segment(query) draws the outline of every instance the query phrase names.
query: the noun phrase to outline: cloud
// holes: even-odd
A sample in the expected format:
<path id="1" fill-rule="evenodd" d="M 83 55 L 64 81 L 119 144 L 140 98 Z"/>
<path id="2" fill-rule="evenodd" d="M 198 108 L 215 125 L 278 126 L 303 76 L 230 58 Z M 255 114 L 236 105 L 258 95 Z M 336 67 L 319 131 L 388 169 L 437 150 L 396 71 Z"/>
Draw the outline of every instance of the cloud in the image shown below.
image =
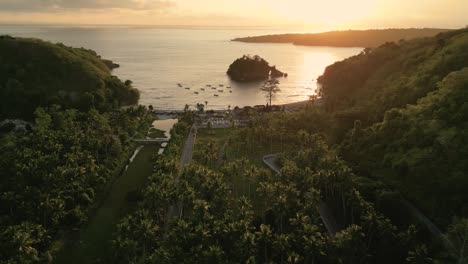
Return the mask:
<path id="1" fill-rule="evenodd" d="M 174 6 L 173 2 L 169 0 L 0 0 L 0 11 L 21 12 L 41 12 L 68 9 L 109 9 L 116 8 L 134 10 L 148 10 L 165 9 Z"/>

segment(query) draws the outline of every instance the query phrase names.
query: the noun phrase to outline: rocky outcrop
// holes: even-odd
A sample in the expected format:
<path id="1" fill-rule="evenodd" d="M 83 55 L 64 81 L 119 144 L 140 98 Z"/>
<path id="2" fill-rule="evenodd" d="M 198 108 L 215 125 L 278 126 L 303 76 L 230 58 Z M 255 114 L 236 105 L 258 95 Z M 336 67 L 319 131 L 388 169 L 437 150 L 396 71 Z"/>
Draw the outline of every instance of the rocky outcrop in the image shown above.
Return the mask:
<path id="1" fill-rule="evenodd" d="M 278 70 L 277 70 L 275 66 L 272 66 L 270 70 L 270 76 L 274 78 L 285 77 L 286 77 L 287 74 L 282 72 Z"/>
<path id="2" fill-rule="evenodd" d="M 103 63 L 110 69 L 108 70 L 112 70 L 120 67 L 120 65 L 110 60 L 102 59 Z"/>
<path id="3" fill-rule="evenodd" d="M 252 56 L 244 55 L 243 57 L 239 58 L 232 63 L 229 67 L 227 73 L 232 80 L 240 82 L 247 82 L 258 81 L 267 79 L 271 77 L 276 78 L 286 76 L 282 71 L 277 70 L 275 66 L 270 66 L 268 62 L 259 56 L 258 55 Z"/>

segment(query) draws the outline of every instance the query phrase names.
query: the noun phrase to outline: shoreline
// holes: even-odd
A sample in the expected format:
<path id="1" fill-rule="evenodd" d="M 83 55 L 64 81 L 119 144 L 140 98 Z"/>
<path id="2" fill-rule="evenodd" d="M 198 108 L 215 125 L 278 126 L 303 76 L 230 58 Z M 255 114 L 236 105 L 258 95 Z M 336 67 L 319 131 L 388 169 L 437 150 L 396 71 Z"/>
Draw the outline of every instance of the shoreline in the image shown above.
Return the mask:
<path id="1" fill-rule="evenodd" d="M 163 117 L 164 117 L 162 120 L 169 118 L 172 118 L 173 116 L 184 112 L 184 110 L 174 110 L 154 109 L 153 114 Z M 310 100 L 302 100 L 304 101 L 291 102 L 293 103 L 277 104 L 278 105 L 273 104 L 273 106 L 285 107 L 289 110 L 297 110 L 303 107 L 307 104 L 311 102 Z M 230 110 L 227 108 L 225 109 L 209 109 L 204 111 L 223 112 Z M 254 108 L 256 107 L 250 105 L 248 106 L 239 107 L 239 109 L 245 108 L 247 107 Z M 320 104 L 320 100 L 317 101 L 316 104 Z M 265 105 L 260 105 L 263 106 L 267 106 Z M 234 108 L 230 109 L 233 110 Z"/>

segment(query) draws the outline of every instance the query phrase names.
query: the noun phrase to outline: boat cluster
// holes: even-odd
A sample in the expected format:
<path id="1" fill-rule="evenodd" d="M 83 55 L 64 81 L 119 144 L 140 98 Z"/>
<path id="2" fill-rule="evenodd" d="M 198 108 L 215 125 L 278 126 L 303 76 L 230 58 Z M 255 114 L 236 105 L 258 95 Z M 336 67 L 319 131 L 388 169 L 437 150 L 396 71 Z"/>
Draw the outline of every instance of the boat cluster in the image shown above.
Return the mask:
<path id="1" fill-rule="evenodd" d="M 225 89 L 224 91 L 224 88 L 228 89 L 225 91 L 229 91 L 229 93 L 233 93 L 232 92 L 231 86 L 226 86 L 222 84 L 220 84 L 217 86 L 216 86 L 208 84 L 204 87 L 199 89 L 199 90 L 204 92 L 207 89 L 215 90 L 215 92 L 212 96 L 219 97 L 219 94 L 216 93 L 224 93 Z M 181 83 L 177 83 L 177 85 L 179 88 L 183 88 L 187 90 L 191 90 L 191 87 L 184 87 Z M 201 92 L 197 91 L 193 91 L 195 92 L 193 93 L 198 95 Z"/>

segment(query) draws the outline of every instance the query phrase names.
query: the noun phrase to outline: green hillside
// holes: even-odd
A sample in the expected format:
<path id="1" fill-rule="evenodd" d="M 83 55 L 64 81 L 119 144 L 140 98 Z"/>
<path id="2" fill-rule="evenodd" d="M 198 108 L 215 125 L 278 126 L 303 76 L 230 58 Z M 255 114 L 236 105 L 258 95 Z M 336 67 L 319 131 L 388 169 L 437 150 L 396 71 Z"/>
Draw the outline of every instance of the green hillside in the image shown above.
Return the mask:
<path id="1" fill-rule="evenodd" d="M 337 144 L 344 138 L 340 147 L 342 156 L 353 165 L 355 170 L 361 174 L 380 179 L 396 187 L 408 198 L 439 223 L 443 225 L 450 223 L 452 215 L 467 216 L 468 210 L 466 206 L 468 182 L 466 175 L 468 168 L 467 126 L 468 118 L 468 29 L 438 34 L 437 37 L 398 43 L 388 43 L 378 48 L 367 50 L 360 54 L 329 66 L 319 80 L 323 84 L 321 92 L 326 109 L 333 115 L 337 124 Z"/>
<path id="2" fill-rule="evenodd" d="M 462 70 L 451 73 L 441 82 L 437 85 L 438 89 L 420 100 L 415 105 L 411 105 L 403 109 L 394 109 L 386 112 L 384 121 L 363 130 L 357 125 L 352 131 L 343 145 L 343 152 L 348 160 L 352 161 L 360 170 L 394 184 L 421 207 L 443 224 L 447 224 L 451 219 L 447 215 L 468 215 L 468 208 L 465 203 L 468 199 L 468 179 L 466 174 L 468 169 L 468 66 Z"/>
<path id="3" fill-rule="evenodd" d="M 72 233 L 87 224 L 94 211 L 104 199 L 112 184 L 124 171 L 135 148 L 131 138 L 145 133 L 153 117 L 144 106 L 121 108 L 117 106 L 137 103 L 139 92 L 131 87 L 131 82 L 124 83 L 110 73 L 109 67 L 116 66 L 108 61 L 103 61 L 94 51 L 72 48 L 35 39 L 21 39 L 2 36 L 0 42 L 0 122 L 5 118 L 21 118 L 28 121 L 8 122 L 0 127 L 0 263 L 51 263 L 62 242 L 71 240 Z M 26 124 L 24 129 L 16 128 L 14 123 Z"/>
<path id="4" fill-rule="evenodd" d="M 39 106 L 45 106 L 53 104 L 57 104 L 67 108 L 77 108 L 81 110 L 87 110 L 94 108 L 101 110 L 106 110 L 123 105 L 137 103 L 139 96 L 138 91 L 130 87 L 130 83 L 125 84 L 117 78 L 111 75 L 110 70 L 106 64 L 95 52 L 90 50 L 67 47 L 61 44 L 54 44 L 36 39 L 13 38 L 8 36 L 0 36 L 0 43 L 0 119 L 7 118 L 23 118 L 30 119 L 35 109 Z"/>

